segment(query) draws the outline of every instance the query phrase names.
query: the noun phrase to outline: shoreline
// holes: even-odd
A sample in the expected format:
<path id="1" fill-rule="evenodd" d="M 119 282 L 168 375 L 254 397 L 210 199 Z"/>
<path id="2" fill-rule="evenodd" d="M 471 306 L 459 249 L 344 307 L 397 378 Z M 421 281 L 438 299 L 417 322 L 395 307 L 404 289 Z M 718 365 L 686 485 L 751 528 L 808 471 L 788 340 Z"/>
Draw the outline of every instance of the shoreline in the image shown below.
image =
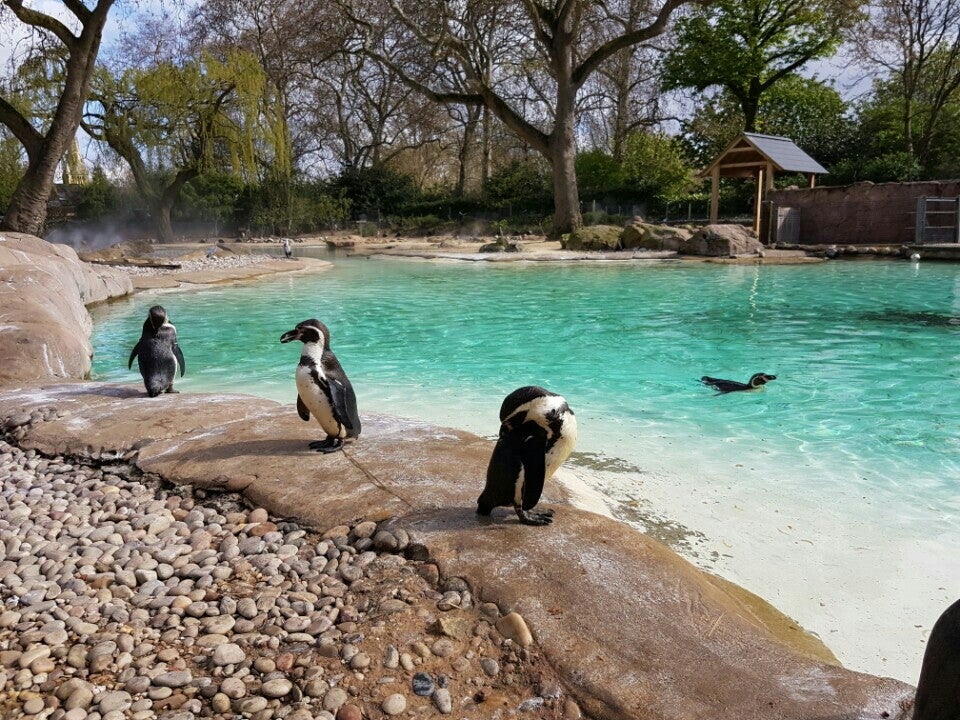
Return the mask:
<path id="1" fill-rule="evenodd" d="M 357 516 L 383 522 L 386 533 L 408 532 L 426 547 L 442 575 L 466 577 L 475 596 L 521 613 L 528 622 L 539 650 L 589 716 L 629 718 L 642 706 L 651 718 L 802 718 L 825 715 L 854 716 L 883 709 L 893 718 L 909 707 L 912 689 L 896 681 L 862 675 L 813 659 L 777 631 L 774 618 L 761 619 L 755 608 L 656 542 L 622 524 L 566 505 L 562 523 L 552 526 L 548 543 L 529 543 L 529 530 L 503 517 L 479 529 L 470 506 L 476 494 L 463 489 L 490 454 L 490 442 L 461 432 L 392 418 L 370 418 L 363 440 L 341 456 L 319 459 L 301 448 L 304 429 L 285 407 L 247 397 L 165 396 L 145 403 L 134 389 L 88 382 L 53 386 L 41 376 L 20 387 L 35 388 L 0 392 L 0 410 L 7 415 L 40 406 L 57 408 L 55 413 L 23 431 L 19 442 L 37 451 L 98 459 L 120 457 L 132 460 L 140 470 L 181 485 L 243 492 L 249 501 L 322 528 Z M 82 364 L 60 363 L 65 373 L 82 373 Z M 711 673 L 701 672 L 704 659 L 709 658 Z M 612 623 L 609 611 L 614 608 L 619 621 Z"/>

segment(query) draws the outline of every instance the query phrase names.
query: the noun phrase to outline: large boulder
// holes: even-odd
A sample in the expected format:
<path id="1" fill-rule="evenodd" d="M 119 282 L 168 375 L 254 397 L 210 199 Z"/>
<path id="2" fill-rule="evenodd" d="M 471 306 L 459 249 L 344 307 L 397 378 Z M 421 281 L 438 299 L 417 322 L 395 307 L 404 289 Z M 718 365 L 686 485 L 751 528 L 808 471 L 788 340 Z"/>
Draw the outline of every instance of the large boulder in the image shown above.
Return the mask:
<path id="1" fill-rule="evenodd" d="M 715 257 L 728 257 L 756 253 L 764 248 L 751 230 L 741 225 L 735 224 L 709 224 L 699 229 L 679 250 L 685 254 Z"/>
<path id="2" fill-rule="evenodd" d="M 622 229 L 618 227 L 606 225 L 579 227 L 561 240 L 561 247 L 566 250 L 607 251 L 621 249 L 620 240 Z"/>
<path id="3" fill-rule="evenodd" d="M 89 339 L 92 322 L 85 305 L 130 293 L 132 288 L 130 277 L 112 268 L 89 265 L 81 261 L 73 249 L 64 245 L 54 245 L 34 236 L 6 231 L 0 235 L 0 366 L 0 387 L 82 378 L 89 376 L 93 349 Z"/>
<path id="4" fill-rule="evenodd" d="M 693 233 L 687 228 L 647 223 L 642 221 L 635 221 L 625 227 L 621 236 L 621 244 L 624 249 L 641 249 L 663 251 L 678 251 L 691 237 Z"/>

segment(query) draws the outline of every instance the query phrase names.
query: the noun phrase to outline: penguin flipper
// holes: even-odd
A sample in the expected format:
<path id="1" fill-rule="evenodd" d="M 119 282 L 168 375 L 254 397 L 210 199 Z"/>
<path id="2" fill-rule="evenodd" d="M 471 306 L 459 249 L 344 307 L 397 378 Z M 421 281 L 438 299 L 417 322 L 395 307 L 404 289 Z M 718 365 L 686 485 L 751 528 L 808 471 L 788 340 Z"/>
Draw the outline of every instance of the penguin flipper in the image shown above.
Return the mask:
<path id="1" fill-rule="evenodd" d="M 525 439 L 522 452 L 522 460 L 524 476 L 522 495 L 522 509 L 526 511 L 531 509 L 538 503 L 544 487 L 546 466 L 545 458 L 546 440 L 542 432 L 530 436 Z"/>
<path id="2" fill-rule="evenodd" d="M 180 371 L 180 376 L 183 377 L 185 372 L 185 363 L 183 355 L 181 350 L 178 344 L 174 343 L 172 347 L 172 351 L 177 361 Z"/>
<path id="3" fill-rule="evenodd" d="M 310 413 L 299 394 L 298 394 L 296 403 L 297 409 L 298 414 L 302 420 L 309 421 L 310 417 Z"/>
<path id="4" fill-rule="evenodd" d="M 356 408 L 356 398 L 351 386 L 331 378 L 328 383 L 332 406 L 336 419 L 355 436 L 359 434 L 360 428 L 360 423 Z"/>
<path id="5" fill-rule="evenodd" d="M 134 360 L 137 356 L 139 351 L 139 347 L 140 343 L 138 342 L 134 347 L 131 352 L 128 363 L 128 370 L 132 369 L 132 364 Z"/>

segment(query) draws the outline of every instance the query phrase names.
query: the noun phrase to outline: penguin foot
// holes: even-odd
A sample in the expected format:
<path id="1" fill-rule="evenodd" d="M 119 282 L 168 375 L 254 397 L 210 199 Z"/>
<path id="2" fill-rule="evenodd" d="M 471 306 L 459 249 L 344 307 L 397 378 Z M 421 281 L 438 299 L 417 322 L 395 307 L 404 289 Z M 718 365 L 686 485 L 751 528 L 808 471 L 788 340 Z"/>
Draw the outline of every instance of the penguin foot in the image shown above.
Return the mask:
<path id="1" fill-rule="evenodd" d="M 540 512 L 529 511 L 518 509 L 517 514 L 521 524 L 536 526 L 544 526 L 553 522 L 553 510 L 547 510 Z"/>
<path id="2" fill-rule="evenodd" d="M 326 454 L 335 452 L 343 449 L 343 442 L 341 439 L 328 436 L 325 440 L 319 441 L 314 441 L 308 444 L 310 449 Z"/>

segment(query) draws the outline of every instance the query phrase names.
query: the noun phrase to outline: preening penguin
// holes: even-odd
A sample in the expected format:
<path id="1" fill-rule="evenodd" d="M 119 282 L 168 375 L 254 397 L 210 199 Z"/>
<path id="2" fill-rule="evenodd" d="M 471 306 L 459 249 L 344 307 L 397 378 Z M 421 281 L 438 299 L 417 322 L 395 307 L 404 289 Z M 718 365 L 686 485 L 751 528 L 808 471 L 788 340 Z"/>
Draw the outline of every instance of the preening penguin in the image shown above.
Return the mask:
<path id="1" fill-rule="evenodd" d="M 578 432 L 575 415 L 563 397 L 538 386 L 526 386 L 513 391 L 504 399 L 499 415 L 501 423 L 499 437 L 488 466 L 485 487 L 478 500 L 477 514 L 489 516 L 494 507 L 513 506 L 522 524 L 545 525 L 552 522 L 553 511 L 532 512 L 532 508 L 538 503 L 545 483 L 573 451 Z"/>
<path id="2" fill-rule="evenodd" d="M 297 399 L 298 414 L 305 421 L 309 421 L 311 412 L 327 435 L 324 440 L 310 442 L 309 447 L 320 452 L 329 453 L 342 448 L 344 439 L 358 437 L 361 429 L 354 390 L 338 360 L 330 348 L 330 334 L 328 329 L 320 320 L 310 319 L 300 323 L 293 329 L 283 334 L 280 339 L 283 344 L 297 339 L 303 342 L 302 354 L 296 371 Z"/>
<path id="3" fill-rule="evenodd" d="M 758 389 L 768 382 L 776 379 L 776 375 L 771 375 L 764 373 L 754 373 L 747 383 L 704 376 L 699 380 L 704 384 L 712 387 L 722 393 L 726 393 L 736 391 L 745 391 Z"/>
<path id="4" fill-rule="evenodd" d="M 170 323 L 166 311 L 162 306 L 157 305 L 150 308 L 148 316 L 143 325 L 141 337 L 133 349 L 128 362 L 128 369 L 132 368 L 132 363 L 135 357 L 148 394 L 152 398 L 162 393 L 176 393 L 172 386 L 178 369 L 182 378 L 185 371 L 185 364 L 182 352 L 177 342 L 176 327 Z"/>
<path id="5" fill-rule="evenodd" d="M 922 664 L 914 706 L 913 720 L 955 720 L 960 717 L 960 599 L 945 610 L 931 630 Z"/>

